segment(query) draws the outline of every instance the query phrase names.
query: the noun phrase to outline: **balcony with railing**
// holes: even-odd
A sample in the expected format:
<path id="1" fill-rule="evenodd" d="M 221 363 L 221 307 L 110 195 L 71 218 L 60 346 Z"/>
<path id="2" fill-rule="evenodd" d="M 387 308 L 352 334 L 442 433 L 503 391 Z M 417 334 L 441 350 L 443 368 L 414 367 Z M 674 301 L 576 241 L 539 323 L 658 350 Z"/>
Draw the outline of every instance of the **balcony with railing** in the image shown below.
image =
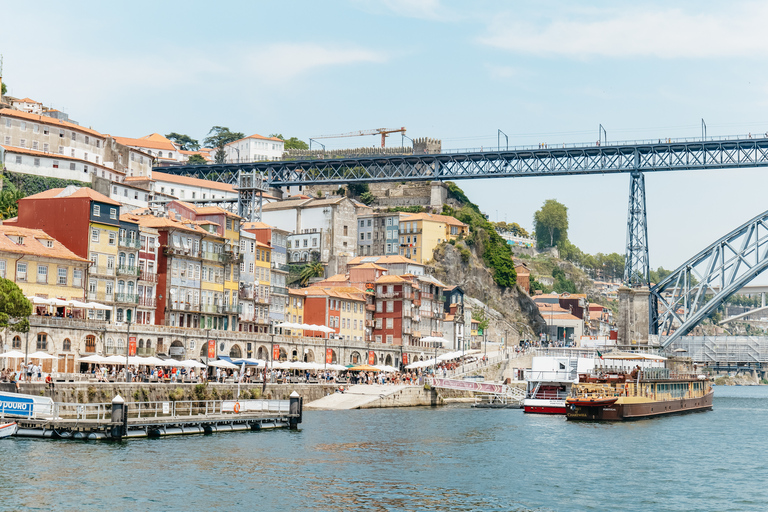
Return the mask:
<path id="1" fill-rule="evenodd" d="M 156 307 L 156 299 L 153 297 L 139 297 L 138 304 L 139 307 L 147 307 L 152 308 Z"/>
<path id="2" fill-rule="evenodd" d="M 251 288 L 243 288 L 238 291 L 238 296 L 240 300 L 253 300 L 254 298 L 254 290 Z"/>
<path id="3" fill-rule="evenodd" d="M 366 310 L 369 311 L 375 311 L 375 304 L 366 304 Z"/>
<path id="4" fill-rule="evenodd" d="M 152 283 L 156 283 L 157 281 L 157 274 L 155 273 L 150 272 L 146 271 L 141 271 L 139 275 L 139 280 L 142 281 Z"/>
<path id="5" fill-rule="evenodd" d="M 240 264 L 243 260 L 243 255 L 239 253 L 232 251 L 225 250 L 223 256 L 223 260 L 227 264 Z"/>
<path id="6" fill-rule="evenodd" d="M 136 239 L 132 238 L 124 237 L 119 237 L 118 246 L 133 249 L 140 249 L 140 241 Z"/>
<path id="7" fill-rule="evenodd" d="M 179 311 L 192 311 L 196 312 L 201 310 L 199 303 L 180 302 L 176 301 L 171 301 L 169 304 L 169 309 Z"/>
<path id="8" fill-rule="evenodd" d="M 156 352 L 154 348 L 149 348 L 143 347 L 145 348 L 137 348 L 137 354 L 138 356 L 147 357 L 156 355 Z"/>
<path id="9" fill-rule="evenodd" d="M 118 265 L 117 270 L 117 275 L 139 276 L 140 270 L 137 266 Z"/>
<path id="10" fill-rule="evenodd" d="M 92 266 L 89 271 L 91 275 L 104 276 L 115 276 L 115 270 L 114 266 L 110 267 L 108 266 L 102 265 L 100 266 Z"/>
<path id="11" fill-rule="evenodd" d="M 115 296 L 115 303 L 134 304 L 138 304 L 138 294 L 118 293 Z"/>
<path id="12" fill-rule="evenodd" d="M 224 304 L 221 308 L 221 312 L 224 314 L 239 314 L 242 310 L 242 309 L 241 305 L 237 304 Z"/>
<path id="13" fill-rule="evenodd" d="M 269 297 L 259 296 L 257 296 L 253 299 L 255 303 L 256 303 L 264 305 L 269 305 L 270 301 Z"/>
<path id="14" fill-rule="evenodd" d="M 87 295 L 88 301 L 94 301 L 103 303 L 105 302 L 109 303 L 114 301 L 114 294 L 109 294 L 102 292 L 93 292 L 89 291 Z"/>
<path id="15" fill-rule="evenodd" d="M 191 248 L 181 247 L 176 247 L 172 246 L 163 246 L 163 253 L 167 256 L 181 256 L 200 257 L 200 252 L 195 250 Z"/>
<path id="16" fill-rule="evenodd" d="M 271 264 L 271 268 L 278 271 L 285 272 L 289 272 L 290 270 L 290 266 L 286 264 L 284 264 L 272 262 Z"/>
<path id="17" fill-rule="evenodd" d="M 224 260 L 224 256 L 222 253 L 218 253 L 205 251 L 201 253 L 201 257 L 204 259 L 217 262 L 223 262 Z"/>
<path id="18" fill-rule="evenodd" d="M 271 286 L 271 293 L 273 294 L 284 295 L 288 295 L 288 289 L 285 287 Z"/>

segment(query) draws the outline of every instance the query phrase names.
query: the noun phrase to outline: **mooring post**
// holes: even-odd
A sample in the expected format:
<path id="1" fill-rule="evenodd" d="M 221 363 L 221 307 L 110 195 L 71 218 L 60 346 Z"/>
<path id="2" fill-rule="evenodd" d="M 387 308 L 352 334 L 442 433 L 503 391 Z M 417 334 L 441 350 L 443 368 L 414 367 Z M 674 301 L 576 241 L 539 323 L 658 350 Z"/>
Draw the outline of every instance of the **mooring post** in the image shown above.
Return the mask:
<path id="1" fill-rule="evenodd" d="M 113 398 L 112 402 L 111 420 L 112 426 L 110 430 L 110 437 L 117 440 L 121 440 L 123 435 L 124 427 L 124 417 L 124 413 L 125 401 L 119 394 Z"/>
<path id="2" fill-rule="evenodd" d="M 294 430 L 298 428 L 298 424 L 302 422 L 302 397 L 294 390 L 289 397 L 290 400 L 289 405 L 289 429 Z"/>

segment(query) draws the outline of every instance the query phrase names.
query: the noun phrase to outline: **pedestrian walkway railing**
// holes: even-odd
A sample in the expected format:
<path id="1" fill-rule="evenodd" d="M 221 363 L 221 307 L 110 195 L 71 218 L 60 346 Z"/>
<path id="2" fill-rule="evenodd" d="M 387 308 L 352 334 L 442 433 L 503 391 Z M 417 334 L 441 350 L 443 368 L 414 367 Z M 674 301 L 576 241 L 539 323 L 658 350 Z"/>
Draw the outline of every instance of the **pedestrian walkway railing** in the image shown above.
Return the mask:
<path id="1" fill-rule="evenodd" d="M 126 402 L 128 418 L 142 419 L 163 418 L 194 418 L 218 416 L 225 414 L 264 413 L 283 414 L 289 413 L 289 400 L 234 400 L 168 401 Z M 61 419 L 75 419 L 81 421 L 111 421 L 112 403 L 57 403 L 54 407 L 54 416 Z"/>

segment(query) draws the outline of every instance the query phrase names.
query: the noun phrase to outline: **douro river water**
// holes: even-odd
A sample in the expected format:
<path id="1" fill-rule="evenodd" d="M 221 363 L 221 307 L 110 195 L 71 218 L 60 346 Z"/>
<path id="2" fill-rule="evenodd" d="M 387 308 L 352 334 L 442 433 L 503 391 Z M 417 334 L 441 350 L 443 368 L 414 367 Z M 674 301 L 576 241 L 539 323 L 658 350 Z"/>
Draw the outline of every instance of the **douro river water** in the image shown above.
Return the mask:
<path id="1" fill-rule="evenodd" d="M 538 511 L 606 510 L 679 511 L 701 510 L 734 511 L 768 510 L 768 387 L 716 387 L 714 411 L 616 424 L 567 423 L 564 417 L 527 415 L 518 410 L 475 410 L 462 406 L 331 412 L 307 411 L 301 431 L 267 431 L 128 441 L 123 443 L 56 441 L 13 438 L 0 441 L 2 510 L 183 510 L 198 511 L 221 510 L 329 511 L 333 510 Z"/>

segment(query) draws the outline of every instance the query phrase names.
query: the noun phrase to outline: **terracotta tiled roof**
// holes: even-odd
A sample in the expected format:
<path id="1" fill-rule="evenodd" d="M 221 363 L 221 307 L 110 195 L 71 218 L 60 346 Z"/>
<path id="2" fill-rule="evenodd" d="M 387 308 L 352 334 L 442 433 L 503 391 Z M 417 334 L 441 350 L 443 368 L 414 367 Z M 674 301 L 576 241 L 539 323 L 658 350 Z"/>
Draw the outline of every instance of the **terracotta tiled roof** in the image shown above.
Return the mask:
<path id="1" fill-rule="evenodd" d="M 176 151 L 177 150 L 171 141 L 163 137 L 164 140 L 158 140 L 143 138 L 133 138 L 113 136 L 112 138 L 119 143 L 126 146 L 146 148 L 159 150 Z"/>
<path id="2" fill-rule="evenodd" d="M 367 262 L 369 263 L 365 263 L 358 265 L 354 266 L 354 268 L 359 269 L 373 269 L 386 271 L 387 269 L 384 267 L 375 264 L 375 263 Z"/>
<path id="3" fill-rule="evenodd" d="M 41 104 L 43 103 L 39 102 L 27 97 L 28 98 L 21 99 L 17 99 L 13 100 L 14 102 L 31 103 L 37 104 Z"/>
<path id="4" fill-rule="evenodd" d="M 12 117 L 32 121 L 55 126 L 85 133 L 97 137 L 104 138 L 107 136 L 94 130 L 79 125 L 54 118 L 42 115 L 26 113 L 26 112 L 9 109 L 2 109 L 0 112 L 0 116 Z"/>
<path id="5" fill-rule="evenodd" d="M 263 222 L 247 222 L 242 225 L 243 229 L 276 229 L 275 227 L 270 225 Z"/>
<path id="6" fill-rule="evenodd" d="M 208 236 L 217 236 L 201 228 L 197 224 L 177 220 L 166 217 L 158 217 L 150 215 L 139 215 L 139 225 L 159 229 L 165 228 L 190 232 Z"/>
<path id="7" fill-rule="evenodd" d="M 170 174 L 156 171 L 153 171 L 152 175 L 155 181 L 181 184 L 191 186 L 195 186 L 203 188 L 208 188 L 232 193 L 236 193 L 232 185 L 228 184 L 195 178 Z"/>
<path id="8" fill-rule="evenodd" d="M 384 275 L 380 277 L 374 281 L 378 284 L 396 283 L 400 283 L 409 282 L 401 276 L 390 275 Z"/>
<path id="9" fill-rule="evenodd" d="M 0 251 L 62 259 L 81 262 L 88 262 L 89 260 L 79 257 L 51 236 L 41 230 L 18 227 L 14 225 L 0 225 Z M 23 237 L 23 244 L 19 245 L 8 236 L 19 236 Z M 52 247 L 47 247 L 41 240 L 52 243 Z"/>
<path id="10" fill-rule="evenodd" d="M 401 218 L 401 220 L 406 221 L 421 220 L 426 221 L 441 222 L 449 225 L 460 226 L 468 226 L 468 225 L 451 216 L 426 213 L 420 213 L 410 214 L 406 213 Z"/>
<path id="11" fill-rule="evenodd" d="M 75 187 L 49 189 L 43 192 L 22 198 L 20 201 L 31 199 L 39 199 L 62 198 L 70 197 L 73 198 L 82 198 L 86 197 L 92 200 L 117 206 L 121 206 L 120 202 L 115 201 L 104 195 L 88 187 Z"/>
<path id="12" fill-rule="evenodd" d="M 358 256 L 348 261 L 348 265 L 355 266 L 363 263 L 370 262 L 380 265 L 403 263 L 411 264 L 424 267 L 424 265 L 406 257 L 398 255 L 392 255 L 388 256 Z"/>

